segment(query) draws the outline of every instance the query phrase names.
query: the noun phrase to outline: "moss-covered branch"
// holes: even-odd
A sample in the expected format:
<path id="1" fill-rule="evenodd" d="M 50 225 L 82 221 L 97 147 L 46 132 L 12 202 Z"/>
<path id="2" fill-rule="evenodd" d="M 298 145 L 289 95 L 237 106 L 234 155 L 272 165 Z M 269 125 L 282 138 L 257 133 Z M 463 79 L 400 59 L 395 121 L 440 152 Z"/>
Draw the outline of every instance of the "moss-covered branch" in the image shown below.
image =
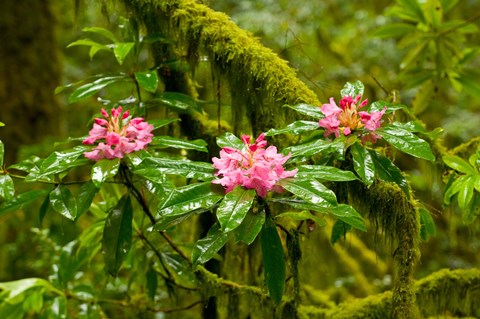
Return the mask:
<path id="1" fill-rule="evenodd" d="M 450 270 L 444 269 L 415 282 L 413 288 L 422 317 L 445 315 L 449 314 L 456 317 L 463 317 L 470 316 L 480 318 L 480 309 L 478 306 L 478 300 L 480 300 L 480 269 L 456 270 Z M 311 306 L 301 306 L 300 313 L 306 318 L 337 318 L 335 319 L 375 318 L 382 319 L 390 317 L 392 306 L 392 291 L 386 292 L 361 299 L 349 300 L 341 304 L 337 307 L 327 309 L 323 309 Z"/>
<path id="2" fill-rule="evenodd" d="M 302 103 L 319 104 L 317 97 L 305 84 L 296 77 L 296 73 L 289 65 L 270 49 L 266 48 L 250 33 L 240 28 L 225 14 L 216 12 L 204 5 L 192 0 L 170 0 L 166 1 L 154 0 L 126 0 L 127 5 L 149 26 L 156 23 L 169 26 L 161 30 L 170 32 L 169 36 L 175 40 L 175 53 L 190 61 L 193 68 L 200 55 L 208 56 L 210 60 L 221 74 L 227 78 L 231 93 L 233 107 L 247 109 L 241 114 L 248 114 L 254 133 L 274 127 L 284 126 L 292 120 L 295 114 L 287 108 L 281 108 L 282 105 Z"/>

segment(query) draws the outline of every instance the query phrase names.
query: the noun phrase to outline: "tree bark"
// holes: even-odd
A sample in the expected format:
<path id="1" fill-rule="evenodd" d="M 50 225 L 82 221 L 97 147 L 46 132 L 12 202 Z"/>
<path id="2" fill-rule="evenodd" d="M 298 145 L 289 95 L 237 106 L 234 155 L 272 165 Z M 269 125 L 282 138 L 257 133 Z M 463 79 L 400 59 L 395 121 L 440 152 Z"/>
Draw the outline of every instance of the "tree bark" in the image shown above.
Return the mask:
<path id="1" fill-rule="evenodd" d="M 54 95 L 54 89 L 58 85 L 61 72 L 59 62 L 58 47 L 55 32 L 56 19 L 49 1 L 15 0 L 0 1 L 0 33 L 2 37 L 2 44 L 0 48 L 0 104 L 1 110 L 0 119 L 6 126 L 0 129 L 0 138 L 5 145 L 5 164 L 12 164 L 16 159 L 20 146 L 41 142 L 45 136 L 59 134 L 60 106 Z"/>

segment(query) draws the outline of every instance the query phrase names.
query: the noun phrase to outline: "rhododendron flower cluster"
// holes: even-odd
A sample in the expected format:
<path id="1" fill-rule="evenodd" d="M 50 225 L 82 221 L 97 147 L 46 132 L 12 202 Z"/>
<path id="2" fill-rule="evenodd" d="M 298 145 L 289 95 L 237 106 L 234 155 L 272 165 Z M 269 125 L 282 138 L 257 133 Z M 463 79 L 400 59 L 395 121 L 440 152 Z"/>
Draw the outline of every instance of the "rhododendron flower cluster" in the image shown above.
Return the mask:
<path id="1" fill-rule="evenodd" d="M 345 137 L 349 135 L 354 131 L 363 129 L 363 133 L 368 132 L 362 135 L 362 142 L 371 141 L 369 142 L 374 142 L 381 137 L 373 132 L 380 127 L 382 122 L 382 117 L 386 110 L 385 106 L 383 110 L 368 112 L 358 110 L 368 104 L 368 100 L 366 99 L 360 102 L 361 96 L 360 94 L 353 98 L 350 96 L 344 96 L 340 101 L 340 107 L 338 107 L 333 98 L 330 98 L 330 103 L 324 104 L 322 105 L 321 110 L 325 117 L 319 121 L 319 126 L 325 128 L 325 137 L 333 134 L 338 138 L 342 133 Z"/>
<path id="2" fill-rule="evenodd" d="M 268 191 L 274 191 L 279 192 L 284 191 L 282 187 L 276 185 L 278 181 L 285 178 L 292 177 L 296 174 L 297 170 L 287 171 L 283 168 L 283 164 L 290 158 L 290 154 L 286 155 L 278 154 L 276 146 L 270 146 L 265 149 L 267 143 L 264 139 L 264 133 L 261 133 L 254 143 L 250 145 L 250 136 L 242 135 L 242 140 L 245 145 L 244 149 L 240 150 L 228 147 L 224 147 L 220 152 L 220 158 L 215 157 L 212 159 L 214 166 L 218 171 L 214 175 L 222 177 L 211 182 L 225 187 L 227 193 L 233 190 L 236 186 L 240 185 L 248 189 L 255 189 L 259 197 L 266 197 Z"/>
<path id="3" fill-rule="evenodd" d="M 91 145 L 98 141 L 100 141 L 96 147 L 91 151 L 84 153 L 84 156 L 91 160 L 98 161 L 105 158 L 106 159 L 123 158 L 125 154 L 131 153 L 145 148 L 152 140 L 152 135 L 153 125 L 149 124 L 142 118 L 138 117 L 131 119 L 129 110 L 124 112 L 120 106 L 116 109 L 112 108 L 109 115 L 105 109 L 101 109 L 101 113 L 105 119 L 95 117 L 93 127 L 89 132 L 89 136 L 84 140 L 82 144 Z"/>

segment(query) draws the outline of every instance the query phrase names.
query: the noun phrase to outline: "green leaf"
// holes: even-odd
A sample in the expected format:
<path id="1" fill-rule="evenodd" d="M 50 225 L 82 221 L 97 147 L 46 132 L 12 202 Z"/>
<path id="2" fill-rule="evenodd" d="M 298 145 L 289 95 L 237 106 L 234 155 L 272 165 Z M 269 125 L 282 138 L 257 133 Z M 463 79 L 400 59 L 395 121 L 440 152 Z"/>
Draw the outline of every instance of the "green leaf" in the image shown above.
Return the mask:
<path id="1" fill-rule="evenodd" d="M 49 207 L 50 200 L 49 196 L 46 196 L 40 207 L 39 212 L 39 220 L 40 224 L 42 223 L 44 218 L 48 211 L 50 206 Z"/>
<path id="2" fill-rule="evenodd" d="M 246 147 L 242 140 L 238 138 L 238 137 L 231 133 L 228 132 L 223 135 L 217 138 L 216 142 L 219 147 L 221 148 L 228 147 L 240 150 L 244 149 Z"/>
<path id="3" fill-rule="evenodd" d="M 397 4 L 389 13 L 398 17 L 402 19 L 414 22 L 426 22 L 424 17 L 423 12 L 417 0 L 396 0 Z"/>
<path id="4" fill-rule="evenodd" d="M 51 175 L 60 173 L 77 166 L 83 165 L 89 162 L 86 158 L 83 157 L 83 153 L 89 149 L 89 147 L 83 146 L 77 146 L 72 149 L 70 149 L 63 151 L 58 151 L 54 152 L 47 157 L 40 165 L 38 174 L 31 174 L 27 180 L 37 180 L 45 178 Z"/>
<path id="5" fill-rule="evenodd" d="M 174 226 L 183 222 L 195 214 L 200 213 L 207 210 L 207 209 L 204 210 L 200 209 L 199 210 L 186 212 L 187 213 L 181 213 L 173 215 L 162 215 L 158 221 L 158 222 L 153 225 L 152 227 L 148 228 L 148 231 L 164 231 Z"/>
<path id="6" fill-rule="evenodd" d="M 20 194 L 16 196 L 10 201 L 4 203 L 0 205 L 0 216 L 9 212 L 19 210 L 31 203 L 38 198 L 46 195 L 51 191 L 47 190 L 32 190 Z"/>
<path id="7" fill-rule="evenodd" d="M 446 155 L 442 157 L 443 162 L 448 166 L 453 169 L 461 173 L 467 174 L 474 175 L 478 174 L 477 170 L 473 167 L 466 161 L 459 157 L 454 155 Z"/>
<path id="8" fill-rule="evenodd" d="M 358 80 L 359 81 L 353 82 L 355 83 L 348 82 L 346 83 L 340 93 L 342 97 L 349 96 L 353 97 L 354 98 L 358 95 L 363 95 L 364 91 L 364 86 L 362 82 Z"/>
<path id="9" fill-rule="evenodd" d="M 148 123 L 153 125 L 154 126 L 154 130 L 167 125 L 171 123 L 176 122 L 180 120 L 179 118 L 171 118 L 167 119 L 163 119 L 149 120 Z"/>
<path id="10" fill-rule="evenodd" d="M 353 172 L 349 171 L 345 171 L 335 167 L 330 166 L 318 165 L 302 165 L 298 167 L 298 171 L 295 177 L 301 179 L 308 179 L 315 178 L 320 180 L 331 181 L 350 181 L 357 180 L 356 176 Z"/>
<path id="11" fill-rule="evenodd" d="M 68 188 L 63 185 L 58 185 L 55 189 L 50 192 L 49 197 L 51 206 L 56 212 L 73 221 L 75 221 L 77 214 L 77 205 L 76 198 L 72 194 Z"/>
<path id="12" fill-rule="evenodd" d="M 255 190 L 251 189 L 246 189 L 241 186 L 236 186 L 232 191 L 225 195 L 216 212 L 217 217 L 223 231 L 226 232 L 230 232 L 241 224 L 251 207 L 255 198 L 256 194 Z"/>
<path id="13" fill-rule="evenodd" d="M 310 211 L 306 210 L 302 210 L 304 211 L 296 212 L 287 212 L 279 214 L 275 216 L 275 219 L 285 218 L 289 218 L 297 221 L 312 220 L 319 226 L 323 226 L 322 227 L 326 225 L 326 221 L 324 219 L 317 216 L 313 214 Z"/>
<path id="14" fill-rule="evenodd" d="M 476 219 L 479 214 L 480 210 L 480 195 L 478 192 L 474 192 L 472 200 L 471 199 L 470 204 L 462 213 L 462 219 L 465 224 L 471 224 Z"/>
<path id="15" fill-rule="evenodd" d="M 6 125 L 2 122 L 0 122 L 0 127 L 2 127 Z M 1 141 L 0 140 L 0 142 L 1 142 Z"/>
<path id="16" fill-rule="evenodd" d="M 436 234 L 436 229 L 435 224 L 430 212 L 424 207 L 421 207 L 417 210 L 419 210 L 420 218 L 420 227 L 421 225 L 420 233 L 422 240 L 426 241 L 429 237 L 437 235 Z"/>
<path id="17" fill-rule="evenodd" d="M 458 205 L 462 210 L 469 209 L 472 198 L 473 198 L 474 190 L 475 177 L 473 176 L 469 176 L 467 175 L 463 183 L 461 188 L 459 189 L 457 197 Z"/>
<path id="18" fill-rule="evenodd" d="M 386 157 L 373 150 L 368 150 L 374 163 L 375 168 L 375 172 L 379 179 L 387 182 L 391 182 L 395 183 L 404 191 L 408 198 L 410 198 L 410 194 L 409 187 L 405 178 L 399 168 Z"/>
<path id="19" fill-rule="evenodd" d="M 343 237 L 344 239 L 345 237 L 347 232 L 351 230 L 351 226 L 348 224 L 340 220 L 336 220 L 336 221 L 332 228 L 331 241 L 332 245 L 334 244 Z"/>
<path id="20" fill-rule="evenodd" d="M 211 228 L 207 234 L 207 236 L 197 241 L 194 246 L 192 252 L 192 263 L 195 264 L 204 263 L 214 257 L 220 249 L 224 246 L 228 239 L 230 233 L 223 232 L 220 227 L 218 223 L 215 223 Z"/>
<path id="21" fill-rule="evenodd" d="M 211 163 L 189 161 L 187 160 L 178 160 L 162 158 L 145 158 L 137 167 L 134 171 L 135 172 L 142 169 L 157 169 L 159 173 L 166 174 L 180 175 L 189 178 L 196 178 L 202 180 L 210 180 L 214 178 L 214 169 Z"/>
<path id="22" fill-rule="evenodd" d="M 165 106 L 178 112 L 184 112 L 192 110 L 199 112 L 203 111 L 201 107 L 191 96 L 185 94 L 174 92 L 164 92 L 159 94 L 156 98 L 145 102 L 146 107 Z"/>
<path id="23" fill-rule="evenodd" d="M 252 244 L 254 240 L 255 240 L 262 229 L 262 227 L 265 222 L 265 210 L 260 211 L 255 213 L 255 212 L 248 213 L 240 225 L 235 230 L 235 240 L 240 241 L 248 245 Z"/>
<path id="24" fill-rule="evenodd" d="M 303 144 L 298 145 L 285 148 L 282 153 L 286 154 L 291 153 L 291 157 L 303 156 L 307 156 L 307 157 L 319 154 L 320 153 L 325 156 L 330 154 L 335 153 L 339 154 L 343 156 L 344 150 L 344 146 L 342 142 L 338 141 L 329 142 L 321 139 L 317 139 L 317 140 Z"/>
<path id="25" fill-rule="evenodd" d="M 276 304 L 279 304 L 285 291 L 286 267 L 285 258 L 282 244 L 275 225 L 271 218 L 268 216 L 260 234 L 263 259 L 264 273 L 265 280 L 270 296 Z"/>
<path id="26" fill-rule="evenodd" d="M 216 192 L 211 182 L 203 182 L 188 185 L 174 189 L 160 204 L 157 212 L 161 218 L 165 216 L 180 215 L 193 211 L 210 208 L 223 198 L 223 194 Z M 157 229 L 155 225 L 153 229 Z"/>
<path id="27" fill-rule="evenodd" d="M 69 44 L 67 47 L 68 48 L 75 46 L 90 46 L 89 54 L 90 60 L 91 58 L 92 60 L 96 53 L 102 50 L 107 51 L 111 51 L 111 49 L 107 46 L 89 39 L 80 39 Z M 59 92 L 57 89 L 55 92 L 57 95 Z"/>
<path id="28" fill-rule="evenodd" d="M 404 105 L 400 104 L 394 104 L 390 102 L 384 101 L 378 100 L 380 101 L 375 101 L 370 104 L 368 108 L 368 112 L 377 112 L 382 111 L 386 106 L 387 108 L 385 113 L 387 114 L 392 113 L 398 110 L 406 109 L 408 108 Z"/>
<path id="29" fill-rule="evenodd" d="M 0 167 L 3 167 L 4 163 L 4 144 L 0 139 Z M 0 122 L 0 124 L 3 124 L 1 122 Z M 1 127 L 2 125 L 0 125 Z"/>
<path id="30" fill-rule="evenodd" d="M 90 83 L 88 83 L 79 87 L 69 96 L 68 101 L 70 103 L 74 103 L 86 98 L 90 97 L 94 95 L 107 86 L 116 83 L 124 81 L 130 81 L 129 77 L 125 75 L 117 75 L 115 76 L 106 76 L 98 79 Z"/>
<path id="31" fill-rule="evenodd" d="M 147 292 L 148 297 L 149 296 L 150 300 L 154 301 L 155 299 L 156 293 L 158 286 L 158 276 L 153 266 L 153 264 L 149 264 L 148 271 L 147 269 L 145 280 Z"/>
<path id="32" fill-rule="evenodd" d="M 86 212 L 88 211 L 95 196 L 98 192 L 99 190 L 92 181 L 88 181 L 82 185 L 77 196 L 77 203 L 78 207 L 77 214 L 77 219 Z"/>
<path id="33" fill-rule="evenodd" d="M 363 218 L 354 208 L 349 205 L 345 204 L 339 204 L 338 206 L 325 208 L 324 212 L 336 217 L 336 218 L 353 227 L 360 230 L 366 232 L 367 230 Z"/>
<path id="34" fill-rule="evenodd" d="M 405 23 L 390 23 L 388 24 L 380 27 L 375 30 L 372 34 L 372 36 L 382 38 L 388 38 L 386 39 L 400 37 L 405 35 L 416 30 L 416 28 L 414 25 Z"/>
<path id="35" fill-rule="evenodd" d="M 134 46 L 136 44 L 132 42 L 128 42 L 124 43 L 120 42 L 119 43 L 113 44 L 113 50 L 115 57 L 120 65 L 122 65 L 126 57 Z"/>
<path id="36" fill-rule="evenodd" d="M 399 150 L 405 153 L 413 156 L 431 161 L 435 161 L 435 157 L 431 150 L 429 145 L 426 141 L 407 131 L 393 126 L 386 126 L 376 131 L 377 134 L 383 137 L 386 141 Z"/>
<path id="37" fill-rule="evenodd" d="M 461 175 L 461 176 L 457 178 L 447 185 L 444 195 L 444 204 L 449 205 L 451 201 L 451 198 L 455 195 L 463 188 L 463 184 L 466 182 L 469 177 L 472 177 L 469 175 Z"/>
<path id="38" fill-rule="evenodd" d="M 146 168 L 135 169 L 131 172 L 136 175 L 140 176 L 146 179 L 147 180 L 151 181 L 160 185 L 167 183 L 167 176 L 155 168 L 153 167 L 144 167 Z"/>
<path id="39" fill-rule="evenodd" d="M 10 202 L 13 198 L 15 194 L 15 190 L 14 183 L 12 179 L 9 175 L 0 175 L 0 202 Z"/>
<path id="40" fill-rule="evenodd" d="M 265 136 L 272 136 L 276 135 L 289 133 L 297 135 L 298 134 L 309 131 L 315 130 L 319 128 L 318 122 L 306 121 L 296 121 L 281 129 L 272 129 L 268 130 L 265 134 Z"/>
<path id="41" fill-rule="evenodd" d="M 119 157 L 114 159 L 103 159 L 95 163 L 92 167 L 92 180 L 94 184 L 97 188 L 100 188 L 102 183 L 106 181 L 107 179 L 112 178 L 117 174 L 120 166 L 120 161 Z"/>
<path id="42" fill-rule="evenodd" d="M 146 91 L 151 93 L 155 93 L 157 89 L 159 80 L 156 69 L 151 71 L 149 70 L 147 71 L 135 72 L 134 75 L 137 82 L 140 87 Z"/>
<path id="43" fill-rule="evenodd" d="M 334 192 L 324 186 L 323 184 L 316 180 L 290 179 L 283 179 L 278 184 L 293 194 L 302 199 L 308 202 L 317 205 L 328 206 L 337 205 L 336 197 Z"/>
<path id="44" fill-rule="evenodd" d="M 364 183 L 369 186 L 374 182 L 375 176 L 375 168 L 373 160 L 370 154 L 366 148 L 362 146 L 358 143 L 356 143 L 351 146 L 350 151 L 352 155 L 354 168 L 355 171 Z"/>
<path id="45" fill-rule="evenodd" d="M 155 136 L 152 140 L 151 146 L 158 148 L 167 148 L 169 147 L 179 149 L 183 149 L 194 150 L 204 152 L 208 152 L 207 146 L 207 142 L 201 139 L 193 140 L 189 141 L 168 136 Z"/>
<path id="46" fill-rule="evenodd" d="M 306 104 L 299 104 L 297 105 L 292 106 L 288 105 L 285 105 L 285 107 L 288 107 L 296 111 L 301 114 L 306 115 L 318 120 L 323 118 L 326 116 L 321 112 L 321 108 L 319 106 L 315 106 Z"/>
<path id="47" fill-rule="evenodd" d="M 109 213 L 106 219 L 103 235 L 102 244 L 102 248 L 107 271 L 113 276 L 116 277 L 120 269 L 122 263 L 131 247 L 132 239 L 132 228 L 133 210 L 130 196 L 127 194 L 122 197 L 114 208 Z"/>
<path id="48" fill-rule="evenodd" d="M 110 31 L 107 29 L 100 27 L 86 27 L 81 30 L 84 32 L 90 32 L 98 34 L 103 36 L 115 43 L 119 42 L 115 35 Z"/>
<path id="49" fill-rule="evenodd" d="M 44 279 L 40 278 L 27 278 L 18 280 L 6 282 L 0 282 L 0 290 L 2 291 L 1 296 L 5 302 L 17 303 L 17 301 L 21 303 L 23 300 L 23 298 L 17 298 L 26 292 L 31 289 L 37 288 L 41 288 L 45 289 L 49 292 L 52 292 L 61 296 L 64 296 L 63 292 L 55 288 L 51 283 Z"/>

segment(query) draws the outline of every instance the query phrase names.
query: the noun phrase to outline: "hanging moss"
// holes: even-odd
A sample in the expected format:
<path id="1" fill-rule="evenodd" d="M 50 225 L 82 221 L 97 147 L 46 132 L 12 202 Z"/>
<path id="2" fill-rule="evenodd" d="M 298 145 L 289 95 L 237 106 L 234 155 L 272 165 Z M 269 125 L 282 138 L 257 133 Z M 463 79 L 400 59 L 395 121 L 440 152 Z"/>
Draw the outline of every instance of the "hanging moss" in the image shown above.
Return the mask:
<path id="1" fill-rule="evenodd" d="M 419 244 L 419 234 L 420 228 L 419 215 L 414 204 L 396 184 L 377 181 L 368 189 L 359 183 L 351 183 L 351 197 L 361 211 L 365 213 L 374 225 L 381 228 L 387 241 L 389 242 L 393 249 L 395 271 L 392 304 L 392 318 L 414 318 L 418 317 L 418 311 L 415 304 L 415 295 L 413 289 L 413 278 L 415 267 L 419 260 L 420 255 Z"/>
<path id="2" fill-rule="evenodd" d="M 258 40 L 250 33 L 241 29 L 231 21 L 227 15 L 212 10 L 206 6 L 191 0 L 163 1 L 154 0 L 133 0 L 125 2 L 150 25 L 155 24 L 162 25 L 162 32 L 168 32 L 171 37 L 178 40 L 175 44 L 175 54 L 180 57 L 188 58 L 193 68 L 197 62 L 200 54 L 208 56 L 215 66 L 228 80 L 231 89 L 232 105 L 235 109 L 242 108 L 247 111 L 239 113 L 248 115 L 254 135 L 273 127 L 283 127 L 297 116 L 290 109 L 281 107 L 282 105 L 302 103 L 319 104 L 317 97 L 304 83 L 297 78 L 295 72 L 286 61 L 281 59 L 271 50 L 262 46 Z M 281 139 L 274 141 L 281 143 Z"/>

